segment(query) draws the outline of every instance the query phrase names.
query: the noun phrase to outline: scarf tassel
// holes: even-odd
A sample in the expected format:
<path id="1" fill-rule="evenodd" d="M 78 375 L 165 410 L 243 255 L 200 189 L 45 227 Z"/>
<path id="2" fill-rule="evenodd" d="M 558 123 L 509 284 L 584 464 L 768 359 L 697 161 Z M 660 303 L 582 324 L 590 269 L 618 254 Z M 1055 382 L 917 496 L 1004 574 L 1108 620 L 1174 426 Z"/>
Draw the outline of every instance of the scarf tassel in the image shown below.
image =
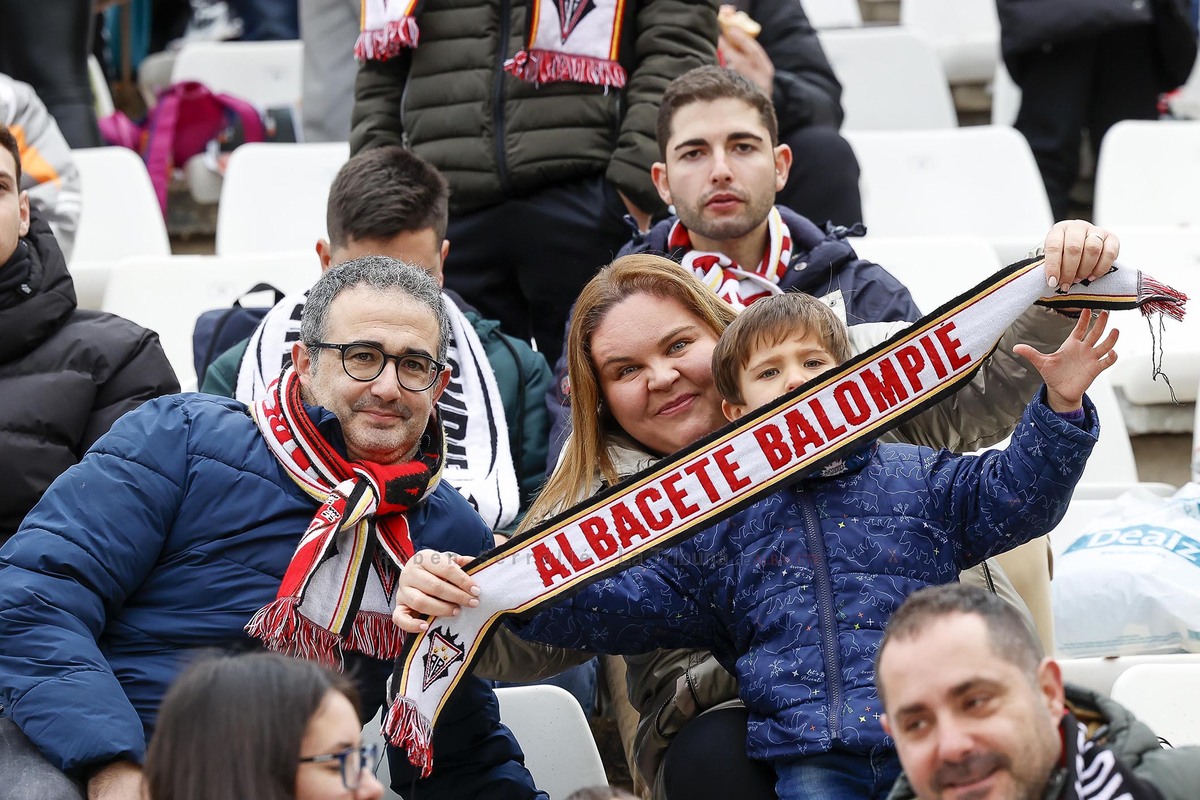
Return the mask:
<path id="1" fill-rule="evenodd" d="M 607 87 L 622 88 L 626 85 L 626 72 L 620 64 L 614 61 L 587 56 L 540 49 L 527 49 L 519 52 L 504 64 L 504 70 L 521 79 L 536 84 L 569 81 Z"/>
<path id="2" fill-rule="evenodd" d="M 1150 316 L 1157 313 L 1166 315 L 1180 322 L 1184 317 L 1184 305 L 1188 298 L 1184 293 L 1160 282 L 1142 273 L 1140 277 L 1138 296 L 1138 300 L 1142 316 Z"/>
<path id="3" fill-rule="evenodd" d="M 298 601 L 294 596 L 276 599 L 259 610 L 246 626 L 245 630 L 251 635 L 261 639 L 268 648 L 274 651 L 337 668 L 340 664 L 338 638 L 335 634 L 311 622 L 299 612 Z"/>
<path id="4" fill-rule="evenodd" d="M 355 57 L 361 61 L 373 60 L 385 61 L 400 54 L 403 50 L 417 47 L 419 39 L 419 30 L 415 17 L 405 16 L 388 22 L 381 28 L 363 30 L 358 37 L 354 49 Z"/>
<path id="5" fill-rule="evenodd" d="M 399 657 L 402 651 L 405 639 L 403 631 L 395 625 L 389 615 L 372 612 L 360 611 L 356 615 L 345 641 L 345 648 L 380 659 L 393 660 Z"/>
<path id="6" fill-rule="evenodd" d="M 428 777 L 432 769 L 431 722 L 420 713 L 414 700 L 402 694 L 397 694 L 388 710 L 382 725 L 382 733 L 389 743 L 407 752 L 410 764 L 420 769 L 422 778 Z"/>

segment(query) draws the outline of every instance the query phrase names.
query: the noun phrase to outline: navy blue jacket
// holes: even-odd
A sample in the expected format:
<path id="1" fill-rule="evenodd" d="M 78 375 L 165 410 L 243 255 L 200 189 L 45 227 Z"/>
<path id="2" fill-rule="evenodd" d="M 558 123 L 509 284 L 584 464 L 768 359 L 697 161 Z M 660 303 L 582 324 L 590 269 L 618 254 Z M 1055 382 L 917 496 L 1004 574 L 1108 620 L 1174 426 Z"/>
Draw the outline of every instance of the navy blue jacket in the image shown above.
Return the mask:
<path id="1" fill-rule="evenodd" d="M 879 265 L 859 258 L 845 237 L 851 232 L 840 225 L 827 233 L 810 221 L 784 206 L 776 206 L 789 230 L 793 243 L 790 267 L 778 284 L 783 291 L 803 292 L 820 298 L 840 290 L 842 296 L 848 325 L 866 322 L 916 321 L 922 315 L 905 286 Z M 554 380 L 546 394 L 546 402 L 551 418 L 547 471 L 552 471 L 570 428 L 566 353 L 565 349 L 555 365 Z M 678 218 L 669 216 L 644 233 L 639 233 L 618 252 L 618 257 L 638 253 L 650 253 L 664 256 L 680 263 L 685 253 L 681 248 L 668 249 L 669 232 Z"/>
<path id="2" fill-rule="evenodd" d="M 828 751 L 835 742 L 861 752 L 890 743 L 877 720 L 883 709 L 875 687 L 873 662 L 887 620 L 909 594 L 926 585 L 954 582 L 960 571 L 1047 532 L 1061 519 L 1099 431 L 1090 401 L 1084 429 L 1056 415 L 1039 398 L 1027 408 L 1006 450 L 966 457 L 911 445 L 874 445 L 852 457 L 839 475 L 806 479 L 774 493 L 732 517 L 649 560 L 585 588 L 562 605 L 513 625 L 522 637 L 560 646 L 610 653 L 635 654 L 665 647 L 707 647 L 738 680 L 741 698 L 750 711 L 746 752 L 755 759 L 782 760 Z"/>
<path id="3" fill-rule="evenodd" d="M 284 472 L 241 403 L 206 395 L 186 394 L 155 399 L 120 419 L 75 466 L 58 478 L 0 553 L 0 697 L 6 713 L 55 766 L 68 772 L 120 758 L 142 762 L 165 689 L 198 650 L 254 647 L 243 627 L 255 612 L 273 599 L 299 539 L 317 507 Z M 499 723 L 495 696 L 482 680 L 471 680 L 453 699 L 433 741 L 439 767 L 428 780 L 414 783 L 411 772 L 393 773 L 393 783 L 402 790 L 414 784 L 424 797 L 537 797 L 515 741 Z M 491 532 L 460 495 L 444 482 L 408 516 L 415 546 L 477 554 L 493 545 Z M 377 703 L 392 664 L 362 656 L 357 676 Z M 330 443 L 343 445 L 336 417 L 322 408 L 308 411 Z"/>

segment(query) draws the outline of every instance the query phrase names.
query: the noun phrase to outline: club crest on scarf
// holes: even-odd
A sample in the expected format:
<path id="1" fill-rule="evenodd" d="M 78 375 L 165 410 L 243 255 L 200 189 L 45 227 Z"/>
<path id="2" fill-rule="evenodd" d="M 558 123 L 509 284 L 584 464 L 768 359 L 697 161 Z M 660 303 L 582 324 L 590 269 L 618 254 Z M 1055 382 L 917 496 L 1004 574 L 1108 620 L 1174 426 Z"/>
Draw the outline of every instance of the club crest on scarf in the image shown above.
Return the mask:
<path id="1" fill-rule="evenodd" d="M 449 674 L 450 667 L 464 659 L 465 651 L 458 643 L 458 637 L 452 633 L 448 634 L 445 629 L 439 626 L 430 631 L 427 637 L 429 641 L 429 648 L 423 659 L 423 688 L 428 689 L 430 685 Z"/>
<path id="2" fill-rule="evenodd" d="M 318 432 L 301 399 L 299 376 L 291 366 L 272 385 L 265 398 L 249 408 L 267 444 L 291 479 L 307 494 L 320 503 L 287 568 L 274 601 L 259 610 L 245 628 L 273 650 L 337 666 L 345 649 L 388 660 L 401 652 L 404 636 L 390 621 L 398 572 L 414 551 L 405 514 L 437 487 L 441 477 L 444 452 L 440 423 L 432 416 L 413 459 L 390 466 L 348 461 Z"/>
<path id="3" fill-rule="evenodd" d="M 569 38 L 572 32 L 583 17 L 595 8 L 594 0 L 557 0 L 556 4 L 558 9 L 561 37 L 564 42 Z"/>

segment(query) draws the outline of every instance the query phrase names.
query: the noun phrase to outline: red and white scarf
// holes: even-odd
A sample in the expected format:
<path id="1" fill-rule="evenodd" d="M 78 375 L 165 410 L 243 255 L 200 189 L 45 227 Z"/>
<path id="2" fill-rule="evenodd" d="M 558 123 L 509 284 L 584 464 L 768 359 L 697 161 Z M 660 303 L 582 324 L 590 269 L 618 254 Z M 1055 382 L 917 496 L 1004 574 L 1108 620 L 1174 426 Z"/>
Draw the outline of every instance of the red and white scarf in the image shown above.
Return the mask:
<path id="1" fill-rule="evenodd" d="M 783 293 L 779 283 L 789 266 L 792 255 L 792 241 L 790 233 L 777 208 L 772 207 L 767 218 L 769 242 L 761 262 L 751 270 L 740 266 L 723 253 L 693 250 L 690 234 L 680 221 L 675 222 L 668 234 L 668 250 L 673 252 L 680 248 L 685 250 L 680 263 L 694 274 L 715 293 L 735 309 L 740 310 L 757 300 L 770 295 Z"/>
<path id="2" fill-rule="evenodd" d="M 535 84 L 567 81 L 616 88 L 623 88 L 628 76 L 618 60 L 627 0 L 533 0 L 528 5 L 528 27 L 526 47 L 505 63 L 504 68 L 514 76 Z M 361 60 L 386 60 L 399 54 L 404 48 L 415 48 L 420 40 L 416 17 L 420 12 L 421 0 L 362 0 L 361 34 L 355 46 L 355 56 Z"/>
<path id="3" fill-rule="evenodd" d="M 432 417 L 413 460 L 388 466 L 346 459 L 331 446 L 308 416 L 301 398 L 299 376 L 291 366 L 271 386 L 265 399 L 249 406 L 252 415 L 271 451 L 294 482 L 321 505 L 300 540 L 274 600 L 255 614 L 245 629 L 273 650 L 336 666 L 344 649 L 383 659 L 395 658 L 402 651 L 403 635 L 390 620 L 398 571 L 414 552 L 405 513 L 434 490 L 441 479 L 443 438 L 436 417 Z"/>
<path id="4" fill-rule="evenodd" d="M 390 684 L 395 696 L 384 721 L 384 735 L 427 775 L 432 767 L 432 729 L 450 693 L 478 657 L 492 627 L 508 614 L 526 614 L 561 602 L 574 591 L 711 526 L 785 484 L 793 482 L 855 452 L 885 432 L 941 400 L 970 380 L 1009 326 L 1034 302 L 1052 307 L 1135 308 L 1182 318 L 1184 296 L 1133 269 L 1117 268 L 1101 279 L 1080 283 L 1066 293 L 1048 288 L 1041 258 L 1010 266 L 868 351 L 594 497 L 584 501 L 476 559 L 466 569 L 481 589 L 478 607 L 462 609 L 457 616 L 433 618 L 425 632 L 409 637 Z"/>

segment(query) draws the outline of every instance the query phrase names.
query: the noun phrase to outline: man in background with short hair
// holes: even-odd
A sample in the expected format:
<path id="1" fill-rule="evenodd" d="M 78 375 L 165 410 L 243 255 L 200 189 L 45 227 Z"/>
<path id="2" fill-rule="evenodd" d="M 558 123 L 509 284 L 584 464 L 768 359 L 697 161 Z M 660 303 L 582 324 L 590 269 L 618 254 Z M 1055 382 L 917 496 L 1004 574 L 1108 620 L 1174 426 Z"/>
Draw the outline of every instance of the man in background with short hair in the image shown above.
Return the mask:
<path id="1" fill-rule="evenodd" d="M 1165 749 L 1149 729 L 1111 699 L 1085 689 L 1064 686 L 1060 666 L 1041 652 L 1041 646 L 1012 607 L 988 592 L 958 583 L 914 592 L 890 620 L 876 658 L 876 683 L 886 711 L 880 722 L 895 741 L 904 772 L 891 793 L 890 800 L 969 798 L 976 800 L 1194 800 L 1200 787 L 1200 748 Z"/>

